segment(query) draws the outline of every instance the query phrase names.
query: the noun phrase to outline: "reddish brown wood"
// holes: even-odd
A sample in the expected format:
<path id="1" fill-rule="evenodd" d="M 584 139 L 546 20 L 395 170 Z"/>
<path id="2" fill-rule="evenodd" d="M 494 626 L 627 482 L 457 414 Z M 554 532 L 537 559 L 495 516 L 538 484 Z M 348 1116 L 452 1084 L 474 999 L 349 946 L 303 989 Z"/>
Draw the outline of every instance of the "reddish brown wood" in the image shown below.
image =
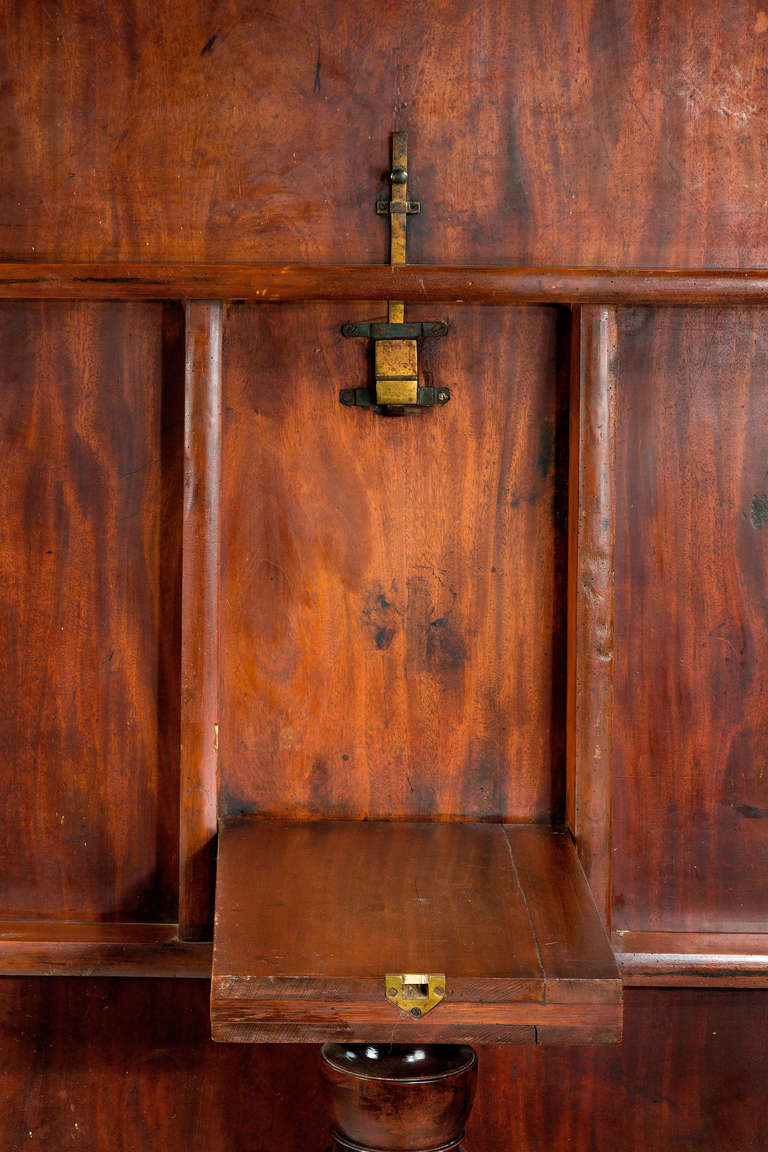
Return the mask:
<path id="1" fill-rule="evenodd" d="M 460 1148 L 475 1093 L 477 1074 L 477 1060 L 473 1049 L 463 1045 L 427 1046 L 423 1048 L 397 1044 L 373 1045 L 325 1044 L 321 1053 L 321 1065 L 331 1117 L 334 1152 L 449 1152 Z"/>
<path id="2" fill-rule="evenodd" d="M 577 1042 L 617 1039 L 621 1018 L 621 988 L 615 963 L 568 834 L 551 829 L 509 827 L 488 824 L 322 821 L 298 823 L 246 820 L 224 826 L 220 832 L 211 1010 L 215 1039 L 242 1042 L 342 1039 L 378 1042 L 535 1042 L 549 1027 Z M 428 1014 L 415 1019 L 386 1000 L 386 973 L 444 973 L 446 998 Z"/>
<path id="3" fill-rule="evenodd" d="M 713 933 L 635 932 L 622 930 L 613 934 L 613 945 L 625 985 L 699 986 L 755 988 L 768 986 L 768 934 L 728 933 Z"/>
<path id="4" fill-rule="evenodd" d="M 4 975 L 132 976 L 136 977 L 209 978 L 211 969 L 211 944 L 179 941 L 177 925 L 166 924 L 67 922 L 38 921 L 34 922 L 0 922 L 0 972 Z"/>
<path id="5" fill-rule="evenodd" d="M 184 515 L 182 601 L 180 845 L 179 934 L 184 939 L 211 938 L 217 818 L 217 771 L 219 704 L 219 565 L 222 309 L 220 302 L 191 302 L 186 306 L 186 387 L 184 441 Z"/>
<path id="6" fill-rule="evenodd" d="M 391 130 L 409 130 L 410 188 L 425 208 L 409 222 L 409 258 L 417 263 L 499 264 L 628 267 L 763 267 L 768 249 L 768 221 L 762 207 L 764 75 L 768 53 L 760 6 L 612 0 L 566 0 L 556 5 L 433 0 L 427 29 L 400 0 L 380 2 L 373 22 L 367 6 L 283 0 L 270 7 L 205 0 L 164 0 L 161 21 L 151 5 L 61 0 L 56 4 L 7 2 L 0 12 L 4 83 L 0 114 L 5 163 L 0 188 L 0 253 L 8 259 L 41 260 L 386 261 L 387 221 L 375 217 L 375 198 L 385 190 Z"/>
<path id="7" fill-rule="evenodd" d="M 507 827 L 507 834 L 519 874 L 524 880 L 527 908 L 537 940 L 542 964 L 548 975 L 546 999 L 549 1003 L 580 1002 L 583 996 L 583 980 L 593 981 L 599 973 L 606 982 L 600 989 L 595 988 L 595 995 L 602 995 L 606 1003 L 616 1003 L 617 989 L 608 976 L 614 960 L 608 959 L 603 936 L 595 932 L 595 922 L 599 913 L 582 869 L 576 865 L 571 838 L 567 833 L 552 835 L 549 829 L 538 826 L 518 826 Z"/>
<path id="8" fill-rule="evenodd" d="M 768 273 L 759 269 L 628 269 L 496 266 L 312 264 L 225 264 L 161 263 L 61 264 L 0 262 L 0 299 L 135 300 L 244 300 L 262 302 L 314 300 L 383 300 L 394 298 L 415 302 L 474 303 L 505 305 L 546 303 L 598 305 L 655 303 L 665 305 L 720 304 L 765 305 L 768 300 Z"/>
<path id="9" fill-rule="evenodd" d="M 441 314 L 452 323 L 448 337 L 424 346 L 424 369 L 454 390 L 447 408 L 392 420 L 339 406 L 338 389 L 368 381 L 367 341 L 342 339 L 343 322 L 379 316 L 375 306 L 264 306 L 236 307 L 227 324 L 222 494 L 222 702 L 220 804 L 224 816 L 253 811 L 276 816 L 471 817 L 547 821 L 563 807 L 564 561 L 558 533 L 567 396 L 558 376 L 567 329 L 564 317 L 552 309 L 490 310 L 455 308 Z M 414 318 L 434 316 L 428 309 L 412 309 Z"/>
<path id="10" fill-rule="evenodd" d="M 7 979 L 0 981 L 0 1044 L 2 1051 L 0 1150 L 46 1152 L 73 1145 L 85 1152 L 99 1152 L 117 1141 L 129 1152 L 186 1152 L 200 1145 L 209 1152 L 238 1152 L 250 1148 L 271 1152 L 322 1152 L 329 1144 L 327 1111 L 314 1046 L 214 1044 L 210 1039 L 208 984 L 203 980 Z M 479 1050 L 479 1080 L 466 1143 L 469 1152 L 539 1152 L 543 1149 L 570 1148 L 582 1152 L 667 1152 L 676 1145 L 704 1152 L 759 1152 L 765 1124 L 764 1072 L 768 1024 L 768 992 L 628 989 L 625 998 L 625 1031 L 622 1045 L 574 1047 L 485 1046 Z"/>
<path id="11" fill-rule="evenodd" d="M 180 418 L 180 313 L 162 305 L 25 303 L 0 305 L 3 384 L 0 390 L 0 440 L 3 445 L 3 480 L 0 491 L 0 675 L 2 682 L 0 803 L 5 819 L 0 845 L 0 908 L 5 919 L 172 920 L 176 917 L 178 813 L 170 798 L 178 789 L 178 588 L 180 545 L 180 440 L 171 433 Z"/>
<path id="12" fill-rule="evenodd" d="M 0 178 L 0 254 L 10 260 L 146 261 L 217 262 L 383 262 L 387 223 L 373 216 L 394 126 L 410 130 L 413 191 L 425 208 L 408 226 L 415 265 L 461 264 L 465 273 L 406 269 L 398 296 L 429 289 L 467 298 L 472 265 L 572 266 L 568 284 L 527 279 L 524 291 L 556 290 L 566 302 L 615 303 L 630 282 L 637 301 L 763 301 L 768 223 L 762 200 L 768 21 L 761 5 L 564 0 L 560 5 L 435 0 L 426 16 L 396 0 L 368 7 L 301 0 L 137 3 L 11 0 L 0 10 L 0 121 L 5 161 Z M 2 325 L 2 438 L 6 500 L 0 499 L 1 610 L 12 638 L 0 637 L 4 913 L 13 916 L 177 918 L 180 430 L 174 411 L 174 339 L 167 341 L 165 380 L 159 388 L 157 310 L 85 305 L 39 312 L 22 304 Z M 765 329 L 761 311 L 674 317 L 635 310 L 623 317 L 617 508 L 618 548 L 614 824 L 616 924 L 661 958 L 678 956 L 664 930 L 765 928 L 765 529 Z M 6 1006 L 1 1144 L 17 1149 L 95 1148 L 291 1152 L 324 1145 L 311 1053 L 208 1045 L 206 987 L 187 982 L 0 981 Z M 719 991 L 711 994 L 640 991 L 622 1048 L 487 1052 L 472 1152 L 565 1147 L 593 1151 L 753 1152 L 765 1146 L 765 999 Z M 418 677 L 414 711 L 431 716 L 419 746 L 401 682 L 392 731 L 407 731 L 415 814 L 558 816 L 563 782 L 557 742 L 562 679 L 551 600 L 524 591 L 522 570 L 556 590 L 557 564 L 530 563 L 534 540 L 551 560 L 558 534 L 556 482 L 551 526 L 544 515 L 497 532 L 516 574 L 504 593 L 473 599 L 473 563 L 497 528 L 482 524 L 448 565 L 464 636 L 483 606 L 509 620 L 546 619 L 524 636 L 521 690 L 498 692 L 502 677 L 468 660 L 476 684 L 439 711 L 445 687 Z M 397 795 L 398 757 L 386 773 L 355 759 L 292 762 L 289 803 L 321 815 L 327 798 L 357 814 Z M 512 393 L 513 421 L 554 373 L 524 356 L 494 358 L 478 340 L 457 364 L 468 391 Z M 249 805 L 249 772 L 278 789 L 283 766 L 254 740 L 238 755 L 239 723 L 229 733 L 234 768 L 222 804 Z M 357 570 L 345 557 L 366 535 L 347 498 L 348 536 L 317 526 L 318 549 L 330 545 L 320 615 Z M 253 659 L 255 612 L 232 650 L 242 715 L 274 670 Z M 753 268 L 747 287 L 716 271 L 686 284 L 610 268 Z M 290 444 L 283 488 L 304 464 L 289 426 L 253 415 L 247 431 Z M 316 383 L 342 364 L 307 324 L 311 348 L 296 374 Z M 434 768 L 465 716 L 481 720 L 479 749 L 460 745 L 444 784 Z M 488 467 L 474 471 L 462 497 L 461 518 L 487 516 Z M 334 490 L 332 462 L 317 491 L 298 480 L 318 522 Z M 534 445 L 535 414 L 521 436 L 504 426 L 506 464 Z M 161 284 L 95 284 L 93 294 L 167 292 Z M 608 268 L 598 287 L 618 294 L 595 299 L 577 267 Z M 391 291 L 392 278 L 362 269 L 358 291 Z M 259 556 L 289 555 L 294 521 L 273 521 L 286 536 Z M 362 686 L 342 675 L 340 697 L 365 692 L 372 663 L 361 662 Z M 415 476 L 430 456 L 427 436 L 405 462 Z M 387 540 L 391 556 L 412 528 L 405 515 Z M 489 432 L 479 401 L 466 425 L 480 438 Z M 296 677 L 296 698 L 315 708 L 310 678 Z M 71 293 L 55 272 L 32 292 Z M 466 472 L 458 435 L 442 457 Z M 129 445 L 137 472 L 114 485 Z M 361 482 L 371 459 L 356 437 Z M 427 526 L 450 553 L 451 530 Z M 349 293 L 344 271 L 331 277 L 333 292 Z M 501 622 L 482 637 L 486 648 L 504 634 Z M 516 676 L 513 640 L 499 646 Z M 283 289 L 307 291 L 303 271 Z M 333 443 L 331 416 L 316 437 Z M 310 596 L 317 563 L 300 587 Z M 388 494 L 390 514 L 409 509 Z M 490 298 L 510 291 L 507 273 Z M 212 291 L 194 280 L 184 295 Z M 400 473 L 394 451 L 386 480 Z M 494 721 L 488 700 L 506 705 Z"/>
<path id="13" fill-rule="evenodd" d="M 606 927 L 611 921 L 611 776 L 613 729 L 614 596 L 616 383 L 618 370 L 617 319 L 613 307 L 582 307 L 574 313 L 572 367 L 569 514 L 567 812 L 584 868 Z"/>
<path id="14" fill-rule="evenodd" d="M 768 425 L 768 313 L 739 310 L 675 311 L 662 309 L 629 311 L 621 319 L 621 371 L 617 449 L 617 500 L 624 513 L 617 518 L 616 687 L 614 786 L 614 927 L 636 931 L 711 932 L 765 932 L 768 865 L 768 774 L 764 769 L 768 734 L 768 486 L 765 430 Z"/>

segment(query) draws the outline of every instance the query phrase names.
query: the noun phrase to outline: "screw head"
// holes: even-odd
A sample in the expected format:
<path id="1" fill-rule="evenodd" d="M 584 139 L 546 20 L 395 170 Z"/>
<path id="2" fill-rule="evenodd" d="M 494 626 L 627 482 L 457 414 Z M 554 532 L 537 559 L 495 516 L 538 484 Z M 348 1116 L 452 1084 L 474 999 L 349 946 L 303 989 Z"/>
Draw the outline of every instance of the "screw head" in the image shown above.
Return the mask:
<path id="1" fill-rule="evenodd" d="M 439 996 L 443 996 L 445 991 L 444 987 L 440 986 L 439 986 L 434 989 L 435 995 Z"/>
<path id="2" fill-rule="evenodd" d="M 392 988 L 388 989 L 388 996 L 391 998 L 396 998 L 397 994 L 397 989 L 395 988 Z"/>
<path id="3" fill-rule="evenodd" d="M 450 396 L 449 392 L 444 389 L 440 389 L 437 394 L 438 400 L 443 403 L 449 400 Z"/>
<path id="4" fill-rule="evenodd" d="M 394 184 L 406 184 L 408 175 L 406 168 L 398 167 L 391 172 L 391 179 Z"/>
<path id="5" fill-rule="evenodd" d="M 410 1014 L 414 1017 L 419 1018 L 422 1014 L 422 1009 L 415 1007 L 410 1010 Z"/>

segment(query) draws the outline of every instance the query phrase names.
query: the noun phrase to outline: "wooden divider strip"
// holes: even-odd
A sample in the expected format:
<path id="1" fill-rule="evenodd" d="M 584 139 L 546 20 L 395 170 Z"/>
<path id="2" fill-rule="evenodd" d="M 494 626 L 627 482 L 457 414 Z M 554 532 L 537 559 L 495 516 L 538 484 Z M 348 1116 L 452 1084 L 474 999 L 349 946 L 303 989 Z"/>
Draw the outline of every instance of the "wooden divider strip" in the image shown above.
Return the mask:
<path id="1" fill-rule="evenodd" d="M 567 818 L 599 911 L 608 929 L 611 917 L 611 773 L 613 722 L 616 379 L 618 354 L 616 310 L 610 306 L 587 306 L 574 310 L 573 325 L 569 506 L 567 769 Z"/>
<path id="2" fill-rule="evenodd" d="M 219 571 L 222 304 L 218 300 L 187 303 L 186 320 L 183 546 L 182 583 L 182 662 L 180 820 L 179 937 L 185 941 L 209 938 L 212 930 L 217 812 L 218 699 L 219 695 Z"/>

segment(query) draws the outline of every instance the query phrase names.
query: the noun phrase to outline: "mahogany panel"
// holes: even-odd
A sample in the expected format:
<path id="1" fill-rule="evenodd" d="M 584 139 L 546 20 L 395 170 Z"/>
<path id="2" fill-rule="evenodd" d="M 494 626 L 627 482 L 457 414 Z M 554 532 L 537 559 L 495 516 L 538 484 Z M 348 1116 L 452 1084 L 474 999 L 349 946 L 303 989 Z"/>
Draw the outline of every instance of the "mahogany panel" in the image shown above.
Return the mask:
<path id="1" fill-rule="evenodd" d="M 225 332 L 222 528 L 222 707 L 220 737 L 220 808 L 226 816 L 252 811 L 273 815 L 504 818 L 549 821 L 562 811 L 564 716 L 564 464 L 567 442 L 567 319 L 554 309 L 488 310 L 457 308 L 442 313 L 452 324 L 448 337 L 424 349 L 424 370 L 451 387 L 454 398 L 445 408 L 394 419 L 340 406 L 338 388 L 368 381 L 368 343 L 339 336 L 343 321 L 380 316 L 377 305 L 234 306 Z M 409 311 L 417 319 L 435 312 Z"/>
<path id="2" fill-rule="evenodd" d="M 210 1152 L 321 1152 L 328 1147 L 328 1123 L 316 1053 L 311 1046 L 219 1045 L 209 1039 L 208 984 L 204 981 L 25 979 L 0 980 L 0 1043 L 2 1050 L 0 1150 L 46 1152 L 71 1146 L 89 1152 L 115 1147 L 125 1152 L 186 1152 L 199 1146 Z M 631 989 L 626 992 L 625 1038 L 621 1046 L 573 1048 L 500 1047 L 479 1049 L 478 1089 L 466 1145 L 474 1152 L 541 1152 L 541 1148 L 568 1148 L 578 1152 L 660 1152 L 686 1148 L 702 1152 L 763 1152 L 766 1138 L 765 1100 L 768 1062 L 768 993 L 697 990 L 667 991 Z"/>
<path id="3" fill-rule="evenodd" d="M 410 259 L 420 262 L 666 266 L 760 266 L 768 249 L 768 225 L 761 195 L 765 165 L 765 88 L 768 42 L 761 9 L 753 4 L 595 0 L 564 0 L 556 5 L 438 0 L 418 16 L 409 0 L 383 0 L 375 8 L 336 1 L 166 0 L 154 5 L 119 0 L 59 0 L 55 5 L 8 0 L 0 10 L 0 125 L 5 161 L 0 179 L 0 256 L 31 259 L 214 259 L 384 261 L 388 232 L 373 208 L 387 169 L 391 130 L 408 130 L 413 192 L 425 209 L 409 228 Z"/>
<path id="4" fill-rule="evenodd" d="M 523 1152 L 557 1149 L 595 1152 L 762 1152 L 768 1132 L 764 1103 L 768 1064 L 768 994 L 736 991 L 665 991 L 637 989 L 626 992 L 625 1036 L 622 1045 L 586 1048 L 504 1048 L 479 1050 L 478 1092 L 468 1128 L 467 1147 L 473 1152 L 496 1152 L 500 1148 Z"/>
<path id="5" fill-rule="evenodd" d="M 173 798 L 178 789 L 178 627 L 183 369 L 180 309 L 158 305 L 49 303 L 0 305 L 3 384 L 0 394 L 0 432 L 4 477 L 0 492 L 0 674 L 4 699 L 0 714 L 0 804 L 4 816 L 0 852 L 0 907 L 5 918 L 163 920 L 176 918 L 178 814 Z"/>
<path id="6" fill-rule="evenodd" d="M 737 310 L 637 310 L 622 314 L 617 477 L 616 602 L 616 696 L 614 802 L 615 927 L 635 930 L 764 932 L 768 858 L 768 776 L 765 771 L 768 724 L 768 482 L 765 434 L 768 418 L 768 313 Z"/>

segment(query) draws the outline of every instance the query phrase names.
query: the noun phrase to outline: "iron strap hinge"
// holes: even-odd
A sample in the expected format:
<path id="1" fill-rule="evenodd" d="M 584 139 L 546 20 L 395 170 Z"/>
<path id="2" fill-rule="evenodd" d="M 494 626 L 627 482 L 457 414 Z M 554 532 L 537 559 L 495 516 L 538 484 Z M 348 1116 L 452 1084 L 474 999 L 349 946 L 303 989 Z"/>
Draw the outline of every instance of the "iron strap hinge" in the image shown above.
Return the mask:
<path id="1" fill-rule="evenodd" d="M 339 402 L 345 406 L 355 406 L 380 411 L 389 406 L 378 405 L 373 391 L 365 388 L 344 389 L 339 392 Z M 450 389 L 444 387 L 424 386 L 419 386 L 417 390 L 417 397 L 415 407 L 432 407 L 445 405 L 451 398 Z"/>
<path id="2" fill-rule="evenodd" d="M 381 322 L 345 323 L 342 328 L 342 335 L 347 338 L 367 338 L 375 340 L 388 339 L 408 339 L 435 338 L 444 336 L 448 330 L 448 324 L 442 321 L 436 322 L 422 321 L 424 322 L 403 322 L 399 323 Z"/>
<path id="3" fill-rule="evenodd" d="M 381 200 L 376 203 L 376 210 L 379 215 L 398 214 L 420 214 L 421 210 L 421 201 L 395 200 L 389 201 Z"/>

